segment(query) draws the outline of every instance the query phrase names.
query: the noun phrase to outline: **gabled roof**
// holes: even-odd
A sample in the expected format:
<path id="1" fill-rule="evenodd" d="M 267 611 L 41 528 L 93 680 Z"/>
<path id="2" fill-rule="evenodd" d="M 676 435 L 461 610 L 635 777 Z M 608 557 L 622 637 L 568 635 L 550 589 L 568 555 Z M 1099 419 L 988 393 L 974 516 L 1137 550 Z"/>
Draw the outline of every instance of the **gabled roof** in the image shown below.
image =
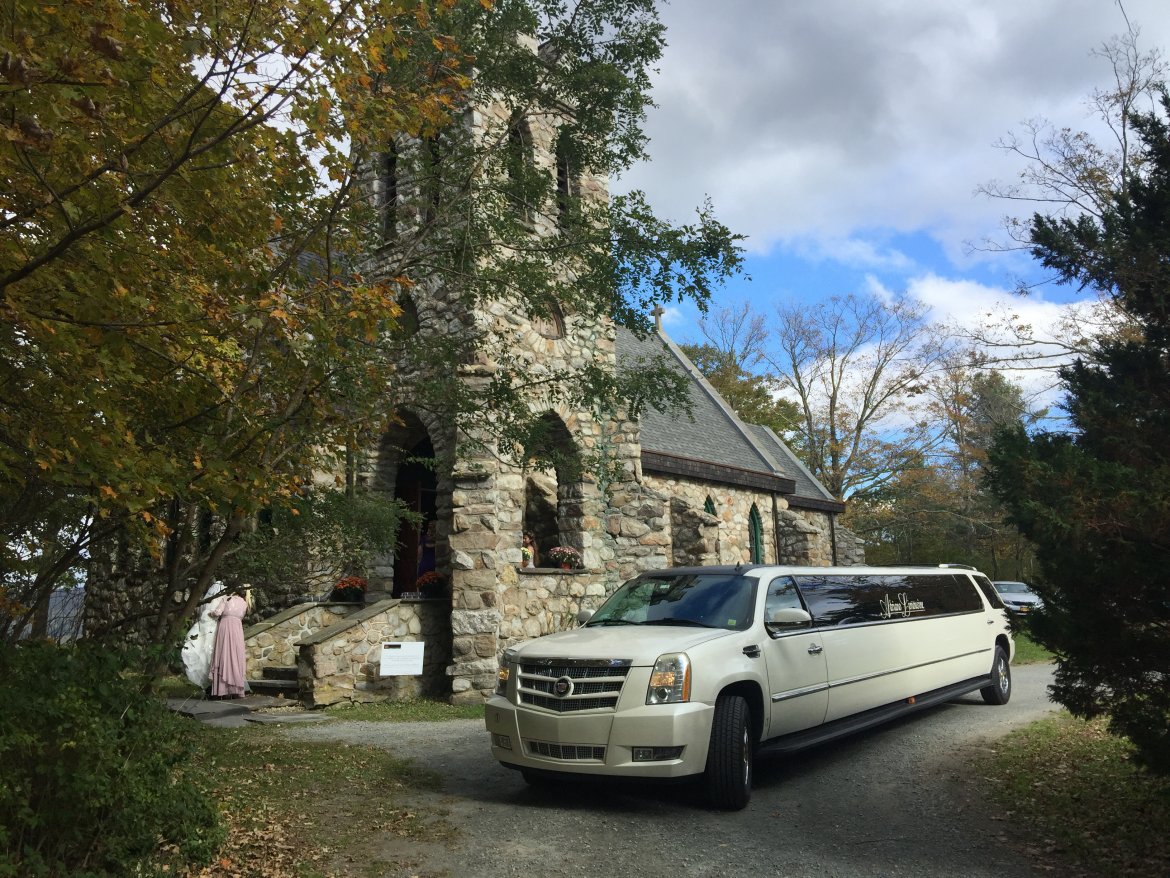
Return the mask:
<path id="1" fill-rule="evenodd" d="M 619 365 L 632 366 L 640 359 L 650 361 L 659 356 L 689 379 L 692 413 L 668 414 L 649 407 L 640 417 L 643 470 L 783 493 L 791 506 L 837 512 L 843 511 L 844 505 L 833 498 L 775 433 L 766 427 L 745 424 L 679 348 L 660 330 L 641 339 L 619 326 L 616 336 L 616 351 Z"/>

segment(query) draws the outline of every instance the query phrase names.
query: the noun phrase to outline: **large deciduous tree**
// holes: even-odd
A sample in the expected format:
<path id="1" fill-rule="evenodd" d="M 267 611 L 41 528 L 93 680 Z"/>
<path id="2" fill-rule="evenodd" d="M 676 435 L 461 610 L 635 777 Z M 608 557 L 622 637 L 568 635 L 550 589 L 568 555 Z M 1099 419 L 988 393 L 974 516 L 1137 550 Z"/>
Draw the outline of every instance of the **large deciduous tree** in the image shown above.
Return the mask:
<path id="1" fill-rule="evenodd" d="M 1106 297 L 1128 317 L 1135 332 L 1098 338 L 1090 359 L 1079 360 L 1061 371 L 1071 429 L 1068 433 L 1011 431 L 1001 435 L 991 452 L 991 482 L 1022 532 L 1034 542 L 1043 575 L 1036 585 L 1048 608 L 1034 620 L 1035 635 L 1060 656 L 1053 694 L 1077 716 L 1109 715 L 1112 730 L 1130 736 L 1146 764 L 1162 773 L 1170 772 L 1170 450 L 1170 130 L 1166 122 L 1170 99 L 1162 90 L 1160 112 L 1133 116 L 1131 122 L 1140 139 L 1140 171 L 1132 174 L 1094 211 L 1072 216 L 1034 216 L 1030 234 L 1033 255 L 1063 279 Z"/>
<path id="2" fill-rule="evenodd" d="M 784 383 L 778 376 L 759 369 L 768 337 L 764 316 L 753 313 L 747 304 L 737 307 L 720 307 L 708 318 L 701 319 L 699 325 L 706 342 L 679 345 L 683 351 L 744 422 L 768 427 L 788 443 L 799 442 L 797 428 L 800 422 L 800 411 L 794 402 L 780 395 Z"/>
<path id="3" fill-rule="evenodd" d="M 984 370 L 962 360 L 952 360 L 931 378 L 927 411 L 942 437 L 936 448 L 906 466 L 880 490 L 850 505 L 848 525 L 867 540 L 867 560 L 876 563 L 933 563 L 956 562 L 973 564 L 997 579 L 1030 579 L 1032 558 L 1031 546 L 1004 519 L 1003 507 L 988 490 L 985 478 L 987 451 L 996 432 L 1012 425 L 1031 425 L 1043 414 L 1027 408 L 1021 389 L 998 372 Z"/>
<path id="4" fill-rule="evenodd" d="M 643 156 L 649 69 L 661 52 L 664 34 L 651 0 L 373 0 L 197 3 L 178 0 L 54 5 L 11 0 L 0 14 L 0 280 L 0 637 L 13 637 L 101 541 L 125 557 L 139 557 L 161 600 L 150 629 L 155 640 L 170 641 L 261 509 L 298 512 L 315 471 L 344 469 L 346 451 L 370 442 L 396 404 L 404 373 L 432 376 L 413 387 L 470 431 L 479 423 L 522 445 L 528 408 L 519 403 L 532 377 L 503 355 L 496 378 L 475 388 L 452 381 L 481 338 L 418 341 L 399 320 L 404 292 L 440 283 L 470 304 L 505 298 L 538 315 L 557 303 L 645 329 L 647 309 L 677 295 L 705 301 L 715 280 L 739 263 L 733 237 L 703 209 L 694 225 L 677 227 L 656 220 L 638 193 L 592 205 L 515 160 L 516 136 L 473 139 L 465 122 L 474 101 L 489 97 L 513 107 L 518 121 L 529 108 L 571 107 L 573 133 L 565 158 L 604 176 Z M 673 386 L 648 374 L 633 380 L 587 371 L 558 390 L 604 409 L 669 393 Z M 398 149 L 413 186 L 400 190 L 401 235 L 389 235 L 384 205 L 372 204 L 361 176 Z M 555 206 L 564 219 L 559 236 L 532 237 L 532 213 Z M 383 257 L 376 283 L 362 273 L 367 253 Z M 539 53 L 517 35 L 536 37 L 546 49 Z"/>
<path id="5" fill-rule="evenodd" d="M 903 296 L 886 301 L 876 296 L 851 294 L 812 304 L 783 305 L 778 308 L 778 325 L 764 358 L 796 398 L 801 414 L 799 446 L 809 468 L 837 499 L 877 490 L 938 441 L 937 433 L 912 403 L 926 391 L 928 374 L 945 352 L 945 339 L 926 321 L 924 305 Z"/>

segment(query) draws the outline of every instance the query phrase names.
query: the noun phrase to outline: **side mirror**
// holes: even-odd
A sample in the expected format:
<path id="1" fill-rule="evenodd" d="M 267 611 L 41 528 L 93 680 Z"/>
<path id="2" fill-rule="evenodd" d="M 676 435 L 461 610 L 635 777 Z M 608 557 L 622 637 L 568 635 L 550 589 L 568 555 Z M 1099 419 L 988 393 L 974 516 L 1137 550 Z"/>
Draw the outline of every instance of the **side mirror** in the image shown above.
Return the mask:
<path id="1" fill-rule="evenodd" d="M 811 623 L 812 619 L 811 615 L 805 610 L 801 608 L 779 608 L 773 612 L 769 624 L 781 626 L 791 626 L 802 625 Z"/>
<path id="2" fill-rule="evenodd" d="M 594 610 L 583 609 L 577 615 L 577 622 L 580 626 L 586 624 L 592 617 L 594 613 Z"/>

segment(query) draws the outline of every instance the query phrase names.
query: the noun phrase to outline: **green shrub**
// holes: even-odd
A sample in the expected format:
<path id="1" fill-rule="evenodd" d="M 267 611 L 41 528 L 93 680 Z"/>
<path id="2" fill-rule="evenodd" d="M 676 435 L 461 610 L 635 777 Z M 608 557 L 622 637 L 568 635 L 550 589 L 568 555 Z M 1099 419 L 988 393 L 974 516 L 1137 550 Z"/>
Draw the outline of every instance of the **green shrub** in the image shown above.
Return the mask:
<path id="1" fill-rule="evenodd" d="M 160 699 L 144 691 L 141 677 L 132 672 L 129 657 L 89 644 L 63 645 L 30 641 L 17 646 L 0 644 L 0 818 L 0 878 L 74 876 L 92 878 L 156 873 L 166 860 L 172 864 L 208 862 L 223 841 L 224 833 L 215 805 L 191 782 L 193 731 L 188 721 L 172 714 Z"/>

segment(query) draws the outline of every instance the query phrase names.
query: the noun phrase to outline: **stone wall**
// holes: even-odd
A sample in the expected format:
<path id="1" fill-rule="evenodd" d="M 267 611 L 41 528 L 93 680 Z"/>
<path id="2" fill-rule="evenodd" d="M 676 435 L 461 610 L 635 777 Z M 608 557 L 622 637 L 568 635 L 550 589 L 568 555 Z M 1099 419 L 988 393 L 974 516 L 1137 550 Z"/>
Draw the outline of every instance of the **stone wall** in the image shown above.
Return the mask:
<path id="1" fill-rule="evenodd" d="M 857 566 L 866 564 L 865 551 L 865 543 L 863 539 L 849 529 L 842 526 L 838 520 L 836 527 L 836 535 L 838 564 L 844 566 Z"/>
<path id="2" fill-rule="evenodd" d="M 595 571 L 546 568 L 518 569 L 502 586 L 499 596 L 501 612 L 497 649 L 490 653 L 491 660 L 496 661 L 497 652 L 526 640 L 575 627 L 578 613 L 584 609 L 596 609 L 607 595 L 604 577 Z M 478 657 L 484 657 L 485 642 L 479 642 L 475 651 Z M 456 637 L 455 650 L 459 651 L 460 643 Z"/>
<path id="3" fill-rule="evenodd" d="M 776 559 L 775 530 L 772 523 L 773 496 L 769 493 L 659 474 L 646 475 L 646 484 L 672 499 L 672 503 L 685 503 L 696 515 L 702 513 L 708 496 L 713 501 L 716 521 L 714 553 L 703 553 L 712 560 L 706 563 L 728 564 L 747 563 L 751 562 L 749 521 L 751 506 L 755 504 L 761 520 L 763 536 L 763 556 L 766 562 Z M 681 556 L 686 559 L 695 549 L 694 545 L 683 549 Z M 783 499 L 776 498 L 780 508 L 785 505 Z M 685 563 L 675 558 L 673 564 Z"/>
<path id="4" fill-rule="evenodd" d="M 445 601 L 405 601 L 391 599 L 368 606 L 301 640 L 297 648 L 297 677 L 301 700 L 309 706 L 319 707 L 342 702 L 369 702 L 387 700 L 403 700 L 421 697 L 445 697 L 450 693 L 446 670 L 450 660 L 451 629 Z M 384 641 L 425 642 L 422 675 L 380 676 L 381 646 Z"/>
<path id="5" fill-rule="evenodd" d="M 244 632 L 248 674 L 250 678 L 259 677 L 264 667 L 293 667 L 296 663 L 297 651 L 300 641 L 316 632 L 333 625 L 364 609 L 365 604 L 343 603 L 305 603 L 290 608 L 257 624 L 248 627 Z"/>
<path id="6" fill-rule="evenodd" d="M 718 532 L 719 519 L 700 508 L 695 508 L 682 497 L 673 497 L 671 501 L 671 530 L 673 563 L 677 566 L 695 566 L 708 565 L 717 563 Z"/>
<path id="7" fill-rule="evenodd" d="M 830 513 L 800 508 L 791 508 L 780 513 L 781 522 L 779 526 L 781 550 L 780 563 L 819 566 L 857 566 L 865 563 L 864 546 L 860 539 L 838 523 L 834 524 Z M 834 560 L 834 541 L 837 555 Z"/>

